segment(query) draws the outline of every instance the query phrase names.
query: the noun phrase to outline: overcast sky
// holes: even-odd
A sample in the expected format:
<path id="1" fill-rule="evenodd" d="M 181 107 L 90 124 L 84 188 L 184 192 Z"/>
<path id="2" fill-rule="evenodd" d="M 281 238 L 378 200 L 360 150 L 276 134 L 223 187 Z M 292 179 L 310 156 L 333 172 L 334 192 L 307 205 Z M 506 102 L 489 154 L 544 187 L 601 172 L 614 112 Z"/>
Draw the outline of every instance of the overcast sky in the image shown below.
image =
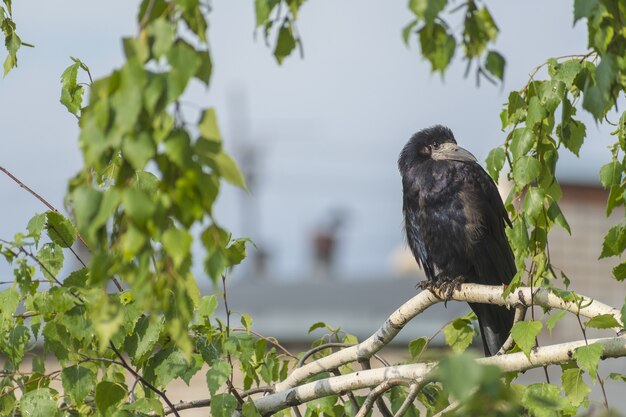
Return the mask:
<path id="1" fill-rule="evenodd" d="M 249 235 L 269 250 L 273 275 L 282 279 L 298 279 L 310 271 L 309 236 L 333 210 L 343 210 L 349 217 L 341 236 L 338 272 L 346 278 L 373 278 L 390 273 L 392 251 L 403 244 L 401 213 L 401 187 L 395 161 L 401 148 L 414 131 L 440 122 L 452 128 L 459 142 L 483 161 L 489 150 L 504 141 L 498 115 L 508 90 L 524 86 L 530 71 L 548 57 L 585 52 L 586 31 L 582 23 L 572 28 L 571 0 L 508 2 L 488 1 L 501 32 L 496 48 L 508 58 L 504 88 L 484 84 L 477 89 L 473 78 L 463 79 L 464 63 L 457 59 L 443 81 L 439 75 L 431 75 L 429 65 L 420 58 L 414 42 L 408 50 L 401 40 L 400 29 L 412 19 L 404 1 L 344 0 L 310 0 L 300 9 L 299 30 L 304 40 L 305 60 L 294 55 L 280 68 L 261 38 L 254 40 L 254 9 L 252 0 L 215 0 L 208 33 L 215 67 L 210 91 L 195 83 L 186 100 L 216 107 L 226 146 L 236 157 L 245 142 L 259 151 L 259 185 L 249 198 L 231 188 L 225 188 L 218 205 L 218 219 L 238 235 Z M 137 2 L 125 0 L 102 2 L 33 0 L 14 4 L 14 15 L 22 40 L 35 44 L 37 48 L 20 50 L 19 67 L 0 82 L 0 164 L 61 208 L 68 178 L 80 168 L 76 120 L 59 103 L 61 73 L 74 55 L 87 63 L 96 77 L 105 75 L 122 62 L 121 36 L 133 34 Z M 608 157 L 609 129 L 597 127 L 587 117 L 588 138 L 581 152 L 585 158 L 564 157 L 559 168 L 562 180 L 596 182 L 598 168 Z M 43 206 L 5 177 L 0 177 L 1 214 L 0 237 L 7 238 L 24 228 L 32 213 L 45 211 Z M 259 221 L 243 220 L 242 203 L 255 212 Z"/>

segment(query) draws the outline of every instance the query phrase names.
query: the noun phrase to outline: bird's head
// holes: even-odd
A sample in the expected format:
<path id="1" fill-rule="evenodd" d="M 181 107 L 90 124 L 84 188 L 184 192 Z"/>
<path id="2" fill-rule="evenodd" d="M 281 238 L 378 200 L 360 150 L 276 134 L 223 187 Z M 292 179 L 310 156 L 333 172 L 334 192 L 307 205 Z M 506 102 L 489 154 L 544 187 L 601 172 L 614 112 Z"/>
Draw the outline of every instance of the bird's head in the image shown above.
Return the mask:
<path id="1" fill-rule="evenodd" d="M 413 135 L 403 149 L 399 158 L 398 165 L 401 172 L 405 172 L 411 166 L 429 160 L 450 160 L 466 162 L 477 162 L 476 158 L 468 151 L 458 146 L 452 132 L 449 128 L 440 125 L 436 125 L 422 130 Z"/>

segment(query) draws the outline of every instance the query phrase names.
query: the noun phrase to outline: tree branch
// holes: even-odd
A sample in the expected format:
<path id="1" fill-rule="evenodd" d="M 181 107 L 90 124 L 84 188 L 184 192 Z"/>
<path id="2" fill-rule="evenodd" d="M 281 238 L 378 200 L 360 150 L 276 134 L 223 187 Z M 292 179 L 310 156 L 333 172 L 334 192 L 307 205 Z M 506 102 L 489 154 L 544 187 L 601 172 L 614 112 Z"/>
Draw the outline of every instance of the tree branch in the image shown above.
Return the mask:
<path id="1" fill-rule="evenodd" d="M 319 398 L 365 388 L 379 387 L 383 390 L 385 381 L 400 380 L 411 382 L 413 395 L 435 367 L 437 363 L 419 363 L 407 365 L 390 366 L 322 379 L 302 384 L 306 379 L 319 373 L 329 371 L 351 362 L 362 362 L 369 359 L 393 339 L 408 322 L 431 306 L 444 300 L 443 294 L 431 289 L 421 292 L 397 309 L 374 334 L 360 344 L 339 351 L 295 369 L 283 382 L 276 384 L 274 393 L 255 400 L 255 405 L 262 414 L 271 413 Z M 488 286 L 476 284 L 462 284 L 452 292 L 451 299 L 459 301 L 523 307 L 534 305 L 565 310 L 577 315 L 590 318 L 609 313 L 621 324 L 621 315 L 619 310 L 590 298 L 573 293 L 558 295 L 558 289 L 520 287 L 504 298 L 502 286 Z M 520 371 L 565 362 L 571 360 L 575 349 L 587 344 L 586 340 L 534 348 L 528 357 L 519 352 L 478 359 L 478 363 L 496 365 L 504 372 Z M 603 358 L 626 356 L 626 335 L 617 337 L 589 340 L 588 343 L 600 343 L 604 348 Z M 372 403 L 378 396 L 373 390 L 371 396 Z M 623 329 L 614 328 L 618 335 Z"/>
<path id="2" fill-rule="evenodd" d="M 335 395 L 344 391 L 376 387 L 389 380 L 414 380 L 418 384 L 426 378 L 438 363 L 433 362 L 401 365 L 356 372 L 348 375 L 327 378 L 308 383 L 256 399 L 254 403 L 261 414 L 272 413 L 293 406 L 330 395 Z M 523 352 L 519 352 L 477 359 L 478 364 L 498 366 L 503 372 L 522 371 L 543 366 L 567 362 L 572 359 L 574 350 L 579 347 L 587 345 L 583 339 L 578 341 L 540 347 L 532 350 L 528 358 Z M 602 358 L 626 356 L 626 336 L 617 336 L 609 338 L 590 339 L 589 344 L 596 343 L 603 345 L 604 350 Z"/>
<path id="3" fill-rule="evenodd" d="M 374 334 L 360 344 L 345 349 L 305 365 L 295 370 L 283 382 L 276 384 L 276 392 L 284 391 L 297 385 L 308 378 L 319 373 L 334 369 L 344 364 L 370 358 L 392 340 L 409 321 L 433 305 L 443 301 L 443 294 L 436 294 L 431 289 L 421 292 L 397 309 Z M 589 318 L 604 314 L 611 314 L 621 324 L 621 315 L 619 310 L 590 298 L 572 293 L 579 301 L 565 301 L 548 288 L 534 288 L 532 293 L 530 287 L 520 287 L 506 297 L 502 298 L 503 286 L 488 286 L 476 284 L 463 284 L 453 290 L 451 300 L 480 303 L 515 306 L 528 306 L 532 303 L 539 306 L 560 309 Z M 622 330 L 616 327 L 615 332 Z"/>

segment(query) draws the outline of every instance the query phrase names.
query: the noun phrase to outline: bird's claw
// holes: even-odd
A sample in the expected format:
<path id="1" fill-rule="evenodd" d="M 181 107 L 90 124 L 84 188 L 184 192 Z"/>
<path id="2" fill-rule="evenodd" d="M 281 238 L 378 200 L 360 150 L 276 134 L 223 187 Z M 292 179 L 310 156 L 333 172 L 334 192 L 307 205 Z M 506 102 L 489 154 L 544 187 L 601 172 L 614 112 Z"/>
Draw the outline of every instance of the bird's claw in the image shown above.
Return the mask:
<path id="1" fill-rule="evenodd" d="M 444 301 L 444 307 L 447 307 L 447 302 L 451 299 L 455 289 L 458 290 L 460 289 L 461 285 L 464 281 L 464 277 L 457 277 L 453 279 L 448 279 L 440 278 L 432 287 L 439 291 Z"/>
<path id="2" fill-rule="evenodd" d="M 434 287 L 434 283 L 431 281 L 427 279 L 420 281 L 415 285 L 415 288 L 423 291 L 424 290 L 429 290 L 433 288 Z"/>

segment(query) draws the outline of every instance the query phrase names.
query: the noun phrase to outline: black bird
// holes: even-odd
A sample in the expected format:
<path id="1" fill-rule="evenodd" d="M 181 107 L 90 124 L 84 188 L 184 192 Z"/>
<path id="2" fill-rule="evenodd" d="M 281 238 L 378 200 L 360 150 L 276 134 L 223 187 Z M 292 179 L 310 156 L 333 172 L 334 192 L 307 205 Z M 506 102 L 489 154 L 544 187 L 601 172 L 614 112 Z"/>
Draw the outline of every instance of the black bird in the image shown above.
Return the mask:
<path id="1" fill-rule="evenodd" d="M 422 287 L 434 286 L 450 291 L 461 282 L 495 285 L 509 284 L 516 273 L 515 260 L 505 234 L 505 224 L 511 224 L 495 184 L 471 153 L 458 146 L 450 128 L 438 125 L 420 131 L 412 136 L 401 152 L 398 163 L 403 185 L 403 210 L 407 240 L 415 259 L 425 272 L 428 280 Z M 486 356 L 495 355 L 508 337 L 513 324 L 514 310 L 496 305 L 469 303 L 478 318 Z"/>

